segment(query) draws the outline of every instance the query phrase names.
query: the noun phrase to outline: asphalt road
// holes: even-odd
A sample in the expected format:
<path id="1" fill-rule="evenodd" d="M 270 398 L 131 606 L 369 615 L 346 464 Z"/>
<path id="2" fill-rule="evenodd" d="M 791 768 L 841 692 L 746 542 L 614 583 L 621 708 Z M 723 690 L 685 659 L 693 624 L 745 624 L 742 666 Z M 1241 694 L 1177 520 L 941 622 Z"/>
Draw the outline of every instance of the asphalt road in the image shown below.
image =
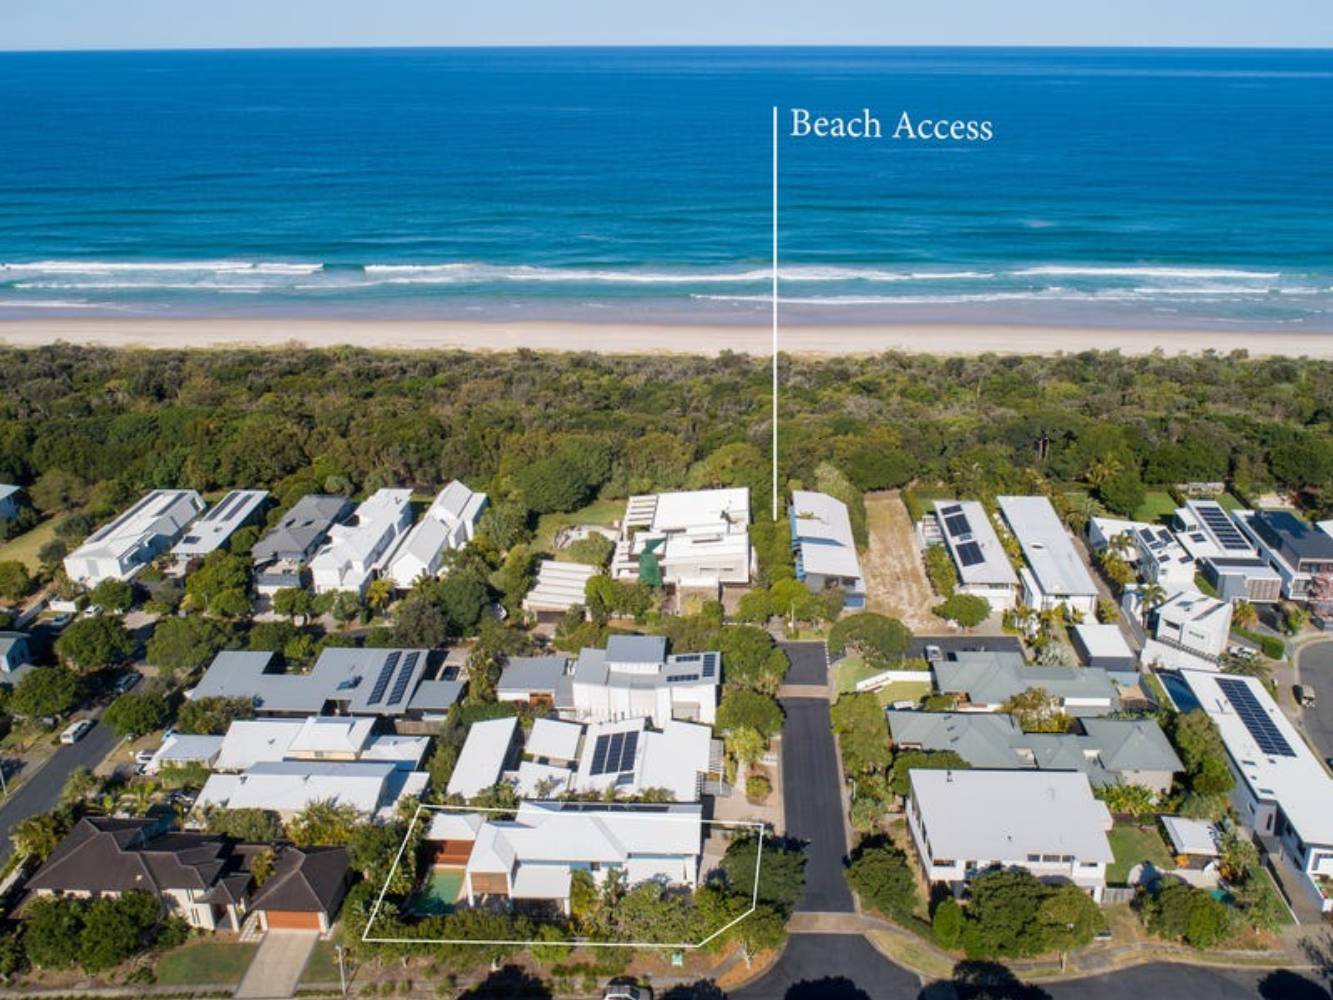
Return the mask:
<path id="1" fill-rule="evenodd" d="M 862 1000 L 866 998 L 916 998 L 921 991 L 921 984 L 915 975 L 885 959 L 862 935 L 792 935 L 778 963 L 760 980 L 729 995 L 734 1000 Z"/>
<path id="2" fill-rule="evenodd" d="M 826 646 L 821 642 L 783 642 L 778 644 L 788 655 L 791 665 L 784 682 L 793 685 L 823 685 L 827 683 L 828 661 Z"/>
<path id="3" fill-rule="evenodd" d="M 1305 647 L 1300 654 L 1299 664 L 1301 683 L 1313 689 L 1316 697 L 1316 707 L 1301 709 L 1304 727 L 1324 758 L 1333 757 L 1333 640 Z"/>
<path id="4" fill-rule="evenodd" d="M 95 721 L 93 728 L 76 744 L 62 745 L 38 771 L 0 804 L 0 863 L 7 859 L 11 851 L 10 835 L 13 828 L 18 822 L 32 815 L 49 811 L 57 804 L 64 784 L 71 773 L 81 767 L 92 768 L 102 760 L 116 744 L 117 739 L 110 727 Z"/>
<path id="5" fill-rule="evenodd" d="M 807 846 L 806 882 L 799 910 L 821 912 L 852 912 L 853 902 L 842 872 L 846 846 L 836 760 L 827 702 L 817 699 L 787 699 L 782 702 L 787 715 L 782 744 L 782 757 L 786 834 L 803 842 Z"/>

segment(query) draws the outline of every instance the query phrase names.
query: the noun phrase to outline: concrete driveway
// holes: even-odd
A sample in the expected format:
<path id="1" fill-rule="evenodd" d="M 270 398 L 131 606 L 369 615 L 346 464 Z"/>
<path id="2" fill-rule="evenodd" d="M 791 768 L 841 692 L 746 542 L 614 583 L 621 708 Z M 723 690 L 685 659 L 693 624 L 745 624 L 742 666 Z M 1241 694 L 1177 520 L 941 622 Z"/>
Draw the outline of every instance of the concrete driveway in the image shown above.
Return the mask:
<path id="1" fill-rule="evenodd" d="M 266 934 L 234 996 L 256 1000 L 269 1000 L 292 997 L 319 936 L 317 931 L 283 930 L 271 930 Z"/>

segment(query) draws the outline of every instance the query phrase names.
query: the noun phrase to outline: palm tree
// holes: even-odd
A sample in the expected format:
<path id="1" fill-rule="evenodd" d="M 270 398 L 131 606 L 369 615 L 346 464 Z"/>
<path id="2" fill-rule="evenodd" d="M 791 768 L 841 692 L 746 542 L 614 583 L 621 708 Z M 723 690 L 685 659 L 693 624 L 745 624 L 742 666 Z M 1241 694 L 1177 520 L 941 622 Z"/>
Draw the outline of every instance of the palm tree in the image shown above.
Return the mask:
<path id="1" fill-rule="evenodd" d="M 1257 610 L 1248 600 L 1237 601 L 1233 608 L 1233 623 L 1242 627 L 1250 627 L 1257 623 L 1259 618 Z"/>
<path id="2" fill-rule="evenodd" d="M 1122 471 L 1123 467 L 1119 460 L 1109 454 L 1091 463 L 1085 475 L 1086 480 L 1095 488 L 1099 488 Z"/>
<path id="3" fill-rule="evenodd" d="M 393 595 L 394 587 L 394 581 L 386 577 L 381 577 L 371 581 L 367 588 L 366 600 L 368 607 L 377 612 L 387 606 Z"/>
<path id="4" fill-rule="evenodd" d="M 1133 548 L 1133 542 L 1128 532 L 1120 532 L 1109 539 L 1107 545 L 1107 549 L 1117 555 L 1123 557 Z"/>
<path id="5" fill-rule="evenodd" d="M 1139 592 L 1141 603 L 1140 608 L 1142 620 L 1146 623 L 1149 612 L 1162 604 L 1166 598 L 1165 590 L 1160 584 L 1153 582 L 1144 585 Z"/>

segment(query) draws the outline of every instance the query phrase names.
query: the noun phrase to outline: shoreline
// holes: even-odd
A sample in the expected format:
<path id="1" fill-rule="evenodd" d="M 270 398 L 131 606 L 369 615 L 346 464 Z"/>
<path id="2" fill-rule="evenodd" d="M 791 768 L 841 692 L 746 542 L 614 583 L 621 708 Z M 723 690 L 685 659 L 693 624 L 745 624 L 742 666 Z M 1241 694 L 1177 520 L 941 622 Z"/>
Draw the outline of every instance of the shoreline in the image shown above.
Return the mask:
<path id="1" fill-rule="evenodd" d="M 636 324 L 522 321 L 267 319 L 162 319 L 48 318 L 0 321 L 0 346 L 28 348 L 58 343 L 115 348 L 177 349 L 305 347 L 326 348 L 349 346 L 373 350 L 463 350 L 473 352 L 506 352 L 521 349 L 630 355 L 716 355 L 725 350 L 761 357 L 771 354 L 770 326 Z M 779 328 L 780 351 L 797 356 L 863 356 L 892 351 L 946 356 L 983 354 L 1036 355 L 1072 354 L 1088 351 L 1118 351 L 1125 355 L 1228 353 L 1241 350 L 1255 357 L 1279 356 L 1333 359 L 1333 333 L 1281 330 L 1198 330 L 1004 325 L 903 323 L 899 324 L 796 326 Z"/>

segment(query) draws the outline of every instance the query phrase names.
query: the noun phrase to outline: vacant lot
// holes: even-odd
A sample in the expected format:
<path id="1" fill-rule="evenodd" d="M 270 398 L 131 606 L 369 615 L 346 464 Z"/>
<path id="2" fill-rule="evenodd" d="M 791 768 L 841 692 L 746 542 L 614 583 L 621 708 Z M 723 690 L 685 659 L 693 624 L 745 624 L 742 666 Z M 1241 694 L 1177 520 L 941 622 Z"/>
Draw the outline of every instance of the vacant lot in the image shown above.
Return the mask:
<path id="1" fill-rule="evenodd" d="M 869 544 L 863 558 L 863 571 L 866 578 L 868 609 L 899 618 L 914 632 L 925 633 L 939 630 L 943 624 L 930 610 L 937 601 L 927 579 L 914 528 L 898 491 L 867 493 L 866 498 Z"/>
<path id="2" fill-rule="evenodd" d="M 31 530 L 0 545 L 0 561 L 18 561 L 24 563 L 31 573 L 41 568 L 38 553 L 43 546 L 55 537 L 55 530 L 62 518 L 52 517 L 42 522 Z"/>

